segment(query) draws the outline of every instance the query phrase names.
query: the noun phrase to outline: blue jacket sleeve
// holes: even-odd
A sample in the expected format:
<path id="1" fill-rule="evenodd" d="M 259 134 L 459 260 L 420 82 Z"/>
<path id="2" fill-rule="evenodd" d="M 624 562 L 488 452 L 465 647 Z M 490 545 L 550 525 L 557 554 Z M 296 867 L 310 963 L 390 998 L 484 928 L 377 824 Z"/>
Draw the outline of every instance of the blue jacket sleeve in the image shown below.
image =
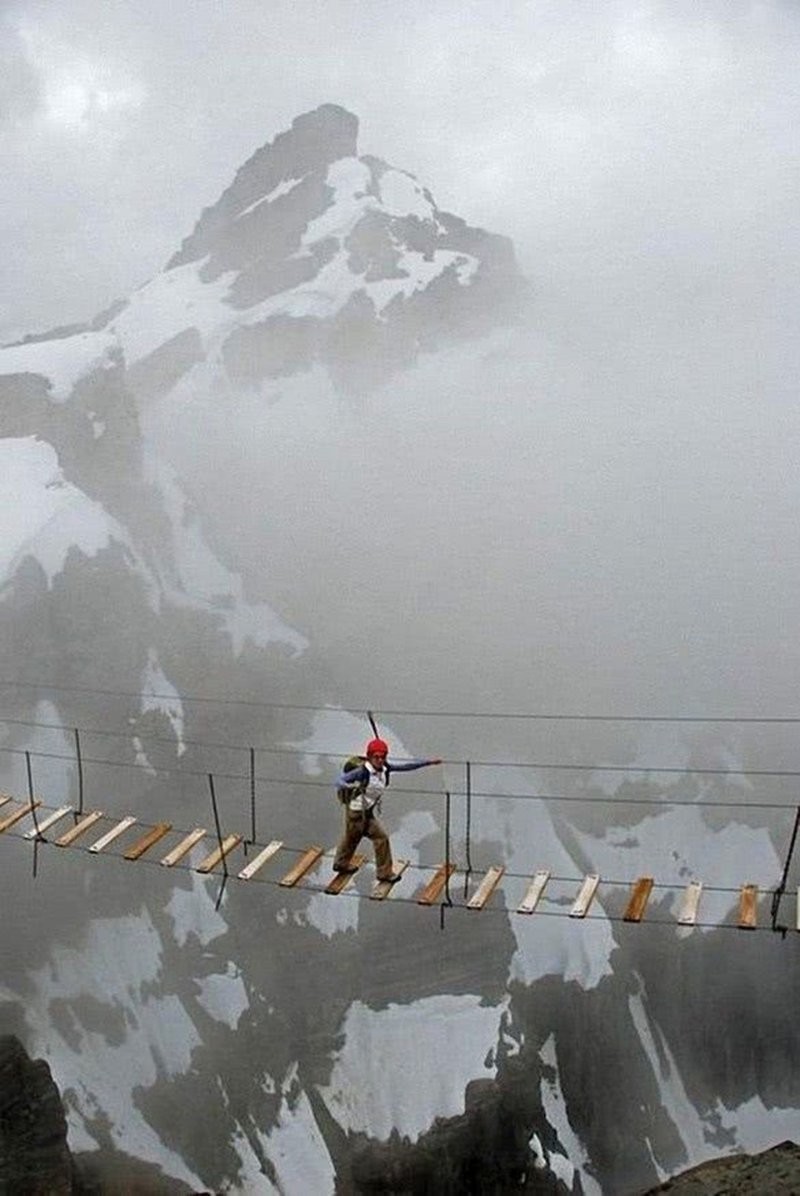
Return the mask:
<path id="1" fill-rule="evenodd" d="M 386 768 L 390 772 L 404 772 L 417 770 L 431 765 L 433 761 L 427 760 L 415 760 L 403 763 L 393 763 L 387 762 Z"/>
<path id="2" fill-rule="evenodd" d="M 343 786 L 350 785 L 362 782 L 367 779 L 368 775 L 366 767 L 362 765 L 354 769 L 342 772 L 337 781 L 337 786 Z"/>

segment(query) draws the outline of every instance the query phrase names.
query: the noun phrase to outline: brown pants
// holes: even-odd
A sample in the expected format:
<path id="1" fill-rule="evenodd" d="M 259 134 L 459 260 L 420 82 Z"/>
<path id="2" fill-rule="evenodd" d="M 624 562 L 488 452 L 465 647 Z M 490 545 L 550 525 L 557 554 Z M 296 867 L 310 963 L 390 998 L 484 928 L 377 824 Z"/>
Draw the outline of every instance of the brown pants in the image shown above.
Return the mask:
<path id="1" fill-rule="evenodd" d="M 388 836 L 385 830 L 372 812 L 353 811 L 345 806 L 344 813 L 344 828 L 342 837 L 337 847 L 334 862 L 334 869 L 348 865 L 355 850 L 363 837 L 367 837 L 373 841 L 377 879 L 384 879 L 392 874 L 392 855 Z"/>

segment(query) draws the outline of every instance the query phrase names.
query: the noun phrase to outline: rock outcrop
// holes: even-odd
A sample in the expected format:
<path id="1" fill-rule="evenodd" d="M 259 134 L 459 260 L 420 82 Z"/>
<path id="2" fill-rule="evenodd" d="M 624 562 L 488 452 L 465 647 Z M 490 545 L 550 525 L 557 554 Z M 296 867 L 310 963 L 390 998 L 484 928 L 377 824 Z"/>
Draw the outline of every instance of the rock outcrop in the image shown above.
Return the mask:
<path id="1" fill-rule="evenodd" d="M 72 1196 L 76 1190 L 73 1164 L 67 1142 L 67 1125 L 59 1093 L 47 1063 L 42 1060 L 31 1061 L 19 1040 L 11 1035 L 0 1037 L 0 1193 L 34 1196 Z"/>
<path id="2" fill-rule="evenodd" d="M 800 1193 L 800 1145 L 789 1140 L 756 1155 L 737 1155 L 732 1157 L 712 1160 L 689 1170 L 645 1194 L 651 1196 L 751 1196 L 794 1196 Z"/>

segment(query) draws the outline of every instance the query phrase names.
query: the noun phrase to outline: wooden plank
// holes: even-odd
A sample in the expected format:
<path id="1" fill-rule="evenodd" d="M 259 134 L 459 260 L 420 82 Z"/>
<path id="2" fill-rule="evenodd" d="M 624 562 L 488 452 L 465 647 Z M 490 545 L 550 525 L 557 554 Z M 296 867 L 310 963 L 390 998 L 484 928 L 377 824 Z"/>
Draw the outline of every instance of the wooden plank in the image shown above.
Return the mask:
<path id="1" fill-rule="evenodd" d="M 305 852 L 293 867 L 278 883 L 284 887 L 289 887 L 293 886 L 310 870 L 323 854 L 323 848 L 316 846 L 312 846 Z"/>
<path id="2" fill-rule="evenodd" d="M 517 907 L 517 912 L 523 914 L 533 914 L 543 893 L 550 876 L 549 870 L 538 870 L 535 874 L 528 888 L 521 904 Z"/>
<path id="3" fill-rule="evenodd" d="M 796 927 L 799 932 L 800 930 L 800 887 L 798 887 L 797 898 L 797 912 Z"/>
<path id="4" fill-rule="evenodd" d="M 600 878 L 598 874 L 589 874 L 585 878 L 578 894 L 569 914 L 570 917 L 581 918 L 585 917 L 589 909 L 597 889 Z"/>
<path id="5" fill-rule="evenodd" d="M 172 828 L 172 823 L 158 823 L 146 833 L 124 853 L 124 859 L 133 861 L 137 860 L 153 846 L 169 833 Z"/>
<path id="6" fill-rule="evenodd" d="M 27 815 L 40 806 L 41 802 L 37 800 L 17 810 L 11 814 L 0 820 L 0 833 L 4 832 L 20 821 Z"/>
<path id="7" fill-rule="evenodd" d="M 437 900 L 450 877 L 455 873 L 456 869 L 454 864 L 447 865 L 442 863 L 427 886 L 421 891 L 417 898 L 417 903 L 425 905 L 431 905 Z"/>
<path id="8" fill-rule="evenodd" d="M 739 910 L 739 917 L 738 924 L 740 928 L 749 929 L 755 929 L 757 925 L 757 912 L 758 886 L 754 884 L 743 884 L 740 889 Z"/>
<path id="9" fill-rule="evenodd" d="M 481 883 L 475 893 L 467 904 L 467 908 L 473 910 L 479 910 L 483 909 L 503 875 L 506 868 L 499 866 L 492 866 L 487 871 Z"/>
<path id="10" fill-rule="evenodd" d="M 259 854 L 244 868 L 238 874 L 238 879 L 248 880 L 252 878 L 280 849 L 283 845 L 283 841 L 277 840 L 273 840 L 259 852 Z"/>
<path id="11" fill-rule="evenodd" d="M 242 834 L 232 834 L 227 836 L 219 846 L 213 851 L 197 866 L 196 871 L 200 873 L 209 873 L 233 850 L 242 842 L 243 838 Z"/>
<path id="12" fill-rule="evenodd" d="M 55 841 L 55 845 L 62 847 L 70 846 L 74 842 L 104 816 L 102 811 L 96 810 L 86 815 L 75 825 L 68 831 Z"/>
<path id="13" fill-rule="evenodd" d="M 89 847 L 89 851 L 93 853 L 98 853 L 113 842 L 127 829 L 136 822 L 135 816 L 127 816 L 117 823 L 113 828 L 103 835 Z"/>
<path id="14" fill-rule="evenodd" d="M 642 876 L 637 879 L 632 887 L 628 903 L 623 915 L 624 921 L 637 922 L 641 921 L 654 884 L 654 878 L 646 876 Z"/>
<path id="15" fill-rule="evenodd" d="M 178 845 L 163 857 L 160 862 L 163 866 L 172 867 L 178 862 L 199 842 L 203 839 L 207 832 L 205 828 L 198 827 L 186 835 L 178 844 Z"/>
<path id="16" fill-rule="evenodd" d="M 679 924 L 686 925 L 692 925 L 696 923 L 698 909 L 703 887 L 702 882 L 694 880 L 687 884 L 684 896 L 682 907 L 678 917 Z"/>
<path id="17" fill-rule="evenodd" d="M 39 822 L 38 827 L 38 833 L 42 834 L 69 813 L 72 812 L 73 807 L 69 804 L 58 809 Z M 24 838 L 29 839 L 34 839 L 37 835 L 37 829 L 35 827 L 25 832 Z M 0 800 L 0 806 L 4 803 Z"/>
<path id="18" fill-rule="evenodd" d="M 376 882 L 370 895 L 371 899 L 382 900 L 388 897 L 397 884 L 386 881 L 376 881 Z M 409 866 L 409 860 L 400 859 L 393 862 L 393 870 L 397 875 L 402 875 Z"/>
<path id="19" fill-rule="evenodd" d="M 331 895 L 337 895 L 343 891 L 354 878 L 355 873 L 337 873 L 329 882 L 325 888 L 325 893 Z M 351 858 L 351 864 L 357 869 L 361 867 L 366 860 L 366 856 L 359 854 L 354 854 Z"/>

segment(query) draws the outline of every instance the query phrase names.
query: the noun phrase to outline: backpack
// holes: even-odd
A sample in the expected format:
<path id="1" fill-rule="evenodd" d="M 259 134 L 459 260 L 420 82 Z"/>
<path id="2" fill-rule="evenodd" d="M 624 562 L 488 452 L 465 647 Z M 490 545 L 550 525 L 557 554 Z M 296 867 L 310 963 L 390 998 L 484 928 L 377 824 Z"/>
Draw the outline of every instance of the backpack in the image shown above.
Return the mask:
<path id="1" fill-rule="evenodd" d="M 368 782 L 362 780 L 349 785 L 342 785 L 337 788 L 337 796 L 342 805 L 347 805 L 353 797 L 363 794 L 366 790 Z M 361 755 L 355 755 L 348 758 L 342 765 L 342 772 L 352 771 L 366 763 L 366 757 Z M 386 785 L 388 786 L 390 773 L 386 774 Z"/>

